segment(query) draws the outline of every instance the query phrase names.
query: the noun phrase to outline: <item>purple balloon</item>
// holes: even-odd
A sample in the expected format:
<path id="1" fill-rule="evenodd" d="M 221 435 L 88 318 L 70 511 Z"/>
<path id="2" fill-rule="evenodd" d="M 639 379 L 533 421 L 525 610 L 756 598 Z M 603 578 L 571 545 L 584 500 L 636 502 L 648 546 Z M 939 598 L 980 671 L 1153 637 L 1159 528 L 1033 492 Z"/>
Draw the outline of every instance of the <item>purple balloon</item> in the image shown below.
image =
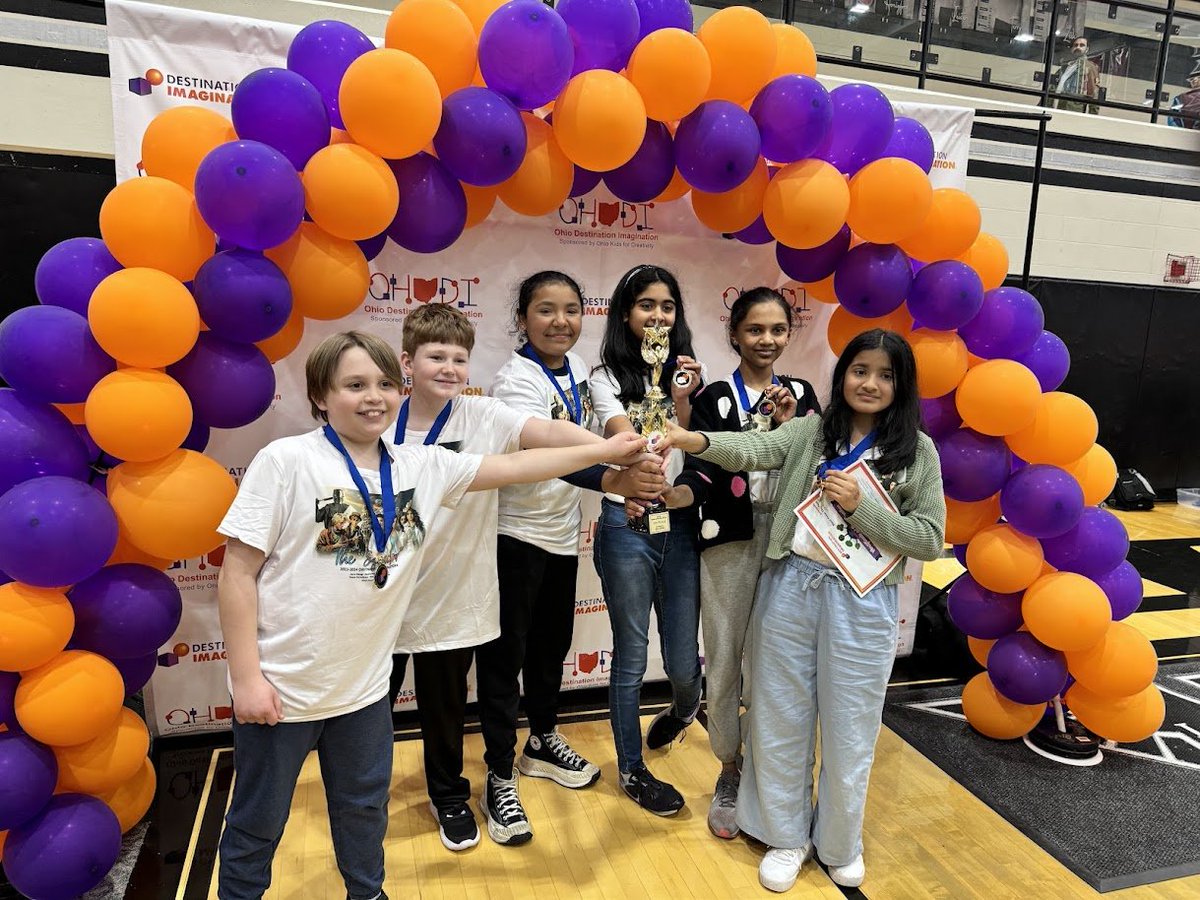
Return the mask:
<path id="1" fill-rule="evenodd" d="M 1062 385 L 1070 368 L 1070 354 L 1064 342 L 1056 335 L 1051 332 L 1043 330 L 1030 350 L 1016 358 L 1016 361 L 1030 369 L 1035 375 L 1043 392 L 1055 391 Z"/>
<path id="2" fill-rule="evenodd" d="M 116 362 L 102 350 L 91 334 L 87 320 L 77 313 L 59 306 L 32 306 L 18 309 L 0 322 L 0 377 L 29 400 L 51 403 L 84 403 L 91 390 L 100 379 L 116 369 Z"/>
<path id="3" fill-rule="evenodd" d="M 122 460 L 102 450 L 93 439 L 85 425 L 74 425 L 73 429 L 77 437 L 84 446 L 86 457 L 89 462 L 89 467 L 94 467 L 103 470 L 108 470 L 122 463 Z M 80 477 L 85 481 L 92 477 L 93 473 L 90 471 Z"/>
<path id="4" fill-rule="evenodd" d="M 575 164 L 574 169 L 574 177 L 569 197 L 579 197 L 588 194 L 600 183 L 603 177 L 603 173 L 586 170 Z"/>
<path id="5" fill-rule="evenodd" d="M 739 231 L 732 233 L 732 237 L 744 243 L 751 245 L 764 245 L 770 243 L 775 239 L 765 224 L 765 217 L 760 214 L 756 220 L 749 226 Z"/>
<path id="6" fill-rule="evenodd" d="M 331 124 L 339 128 L 345 128 L 340 113 L 338 94 L 345 71 L 354 60 L 375 48 L 373 42 L 359 30 L 343 22 L 332 20 L 321 20 L 305 26 L 292 41 L 287 54 L 287 68 L 307 79 L 320 93 Z"/>
<path id="7" fill-rule="evenodd" d="M 73 426 L 64 415 L 52 406 L 29 399 L 10 388 L 0 388 L 0 494 L 31 478 L 55 475 L 85 480 L 90 473 L 87 449 Z"/>
<path id="8" fill-rule="evenodd" d="M 955 581 L 948 594 L 947 608 L 949 616 L 957 628 L 969 636 L 985 640 L 992 640 L 1014 632 L 1023 622 L 1021 607 L 1022 592 L 1010 593 L 998 593 L 982 587 L 968 574 L 964 574 Z"/>
<path id="9" fill-rule="evenodd" d="M 181 445 L 181 449 L 187 449 L 192 450 L 198 453 L 203 453 L 207 446 L 211 435 L 211 430 L 209 426 L 205 424 L 194 420 L 191 428 Z"/>
<path id="10" fill-rule="evenodd" d="M 83 481 L 60 476 L 46 476 L 25 481 L 0 496 L 0 520 L 6 523 L 6 540 L 0 543 L 0 568 L 18 581 L 40 587 L 57 587 L 76 583 L 96 573 L 112 554 L 117 542 L 117 523 L 115 514 L 104 496 Z"/>
<path id="11" fill-rule="evenodd" d="M 1139 608 L 1143 597 L 1144 585 L 1140 574 L 1129 560 L 1125 560 L 1111 570 L 1092 579 L 1105 593 L 1112 608 L 1112 617 L 1114 621 L 1125 619 Z"/>
<path id="12" fill-rule="evenodd" d="M 58 775 L 57 760 L 52 750 L 24 734 L 0 732 L 0 831 L 18 826 L 30 820 L 42 810 L 53 794 Z"/>
<path id="13" fill-rule="evenodd" d="M 68 595 L 75 614 L 75 628 L 71 640 L 71 647 L 91 651 L 112 659 L 136 657 L 156 652 L 178 627 L 182 612 L 181 595 L 172 578 L 149 566 L 134 564 L 109 565 L 73 587 Z"/>
<path id="14" fill-rule="evenodd" d="M 139 692 L 149 681 L 155 672 L 157 665 L 157 650 L 144 656 L 110 660 L 120 673 L 123 680 L 126 696 L 132 696 Z"/>
<path id="15" fill-rule="evenodd" d="M 788 74 L 776 78 L 765 85 L 756 96 L 749 111 L 760 132 L 763 157 L 775 162 L 788 163 L 811 157 L 826 140 L 833 122 L 833 105 L 828 92 L 816 79 L 797 74 Z"/>
<path id="16" fill-rule="evenodd" d="M 101 799 L 76 793 L 65 793 L 51 798 L 38 815 L 10 832 L 4 850 L 4 870 L 13 886 L 23 894 L 43 900 L 70 900 L 100 884 L 118 858 L 121 846 L 121 829 L 116 815 Z"/>
<path id="17" fill-rule="evenodd" d="M 896 245 L 864 243 L 850 249 L 838 265 L 834 275 L 834 290 L 841 305 L 858 317 L 876 318 L 894 311 L 902 305 L 909 291 L 913 278 L 907 255 Z"/>
<path id="18" fill-rule="evenodd" d="M 964 567 L 967 565 L 966 556 L 967 544 L 957 544 L 952 546 L 952 551 L 956 560 Z"/>
<path id="19" fill-rule="evenodd" d="M 920 399 L 922 420 L 929 435 L 940 442 L 959 429 L 962 424 L 962 420 L 956 408 L 955 391 L 937 398 Z"/>
<path id="20" fill-rule="evenodd" d="M 284 155 L 296 170 L 301 170 L 316 151 L 328 145 L 330 138 L 330 120 L 321 92 L 302 75 L 289 69 L 268 67 L 252 72 L 239 83 L 231 102 L 231 118 L 238 135 L 242 140 L 258 141 L 274 148 Z"/>
<path id="21" fill-rule="evenodd" d="M 66 308 L 86 317 L 91 295 L 97 285 L 106 277 L 122 268 L 101 240 L 96 238 L 78 237 L 60 242 L 48 250 L 39 261 L 34 278 L 35 290 L 40 303 Z"/>
<path id="22" fill-rule="evenodd" d="M 1125 559 L 1129 548 L 1129 538 L 1123 525 L 1113 513 L 1098 507 L 1085 507 L 1077 524 L 1062 535 L 1043 540 L 1042 544 L 1046 561 L 1060 571 L 1072 572 L 1093 578 L 1109 573 Z"/>
<path id="23" fill-rule="evenodd" d="M 984 435 L 967 428 L 960 428 L 938 442 L 944 494 L 952 499 L 962 502 L 973 502 L 989 498 L 1002 488 L 1010 473 L 1010 452 L 1003 438 Z"/>
<path id="24" fill-rule="evenodd" d="M 215 428 L 237 428 L 255 421 L 270 407 L 275 395 L 275 377 L 272 365 L 255 345 L 229 341 L 210 332 L 202 332 L 195 346 L 183 359 L 167 368 L 167 372 L 185 388 L 192 402 L 194 420 Z"/>
<path id="25" fill-rule="evenodd" d="M 240 248 L 262 251 L 281 244 L 295 233 L 304 217 L 304 190 L 296 171 L 284 155 L 264 143 L 242 140 L 221 145 L 209 152 L 199 164 L 195 181 L 195 194 L 199 210 L 204 220 L 222 240 Z"/>
<path id="26" fill-rule="evenodd" d="M 356 241 L 368 262 L 375 259 L 383 249 L 386 243 L 387 237 L 387 232 L 385 231 L 373 237 L 363 240 Z"/>
<path id="27" fill-rule="evenodd" d="M 411 251 L 423 253 L 434 253 L 449 247 L 461 234 L 465 226 L 467 211 L 465 194 L 460 183 L 439 160 L 427 153 L 422 152 L 405 159 L 388 161 L 399 186 L 401 200 L 396 216 L 387 229 L 388 236 L 397 244 Z"/>
<path id="28" fill-rule="evenodd" d="M 830 163 L 846 175 L 852 175 L 867 164 L 883 156 L 892 134 L 894 115 L 891 105 L 883 93 L 870 85 L 857 83 L 839 86 L 829 93 L 833 108 L 833 120 L 827 139 L 814 155 Z"/>
<path id="29" fill-rule="evenodd" d="M 1002 287 L 986 292 L 979 313 L 959 329 L 959 334 L 970 352 L 985 359 L 1005 358 L 1015 359 L 1029 351 L 1043 332 L 1044 316 L 1041 306 L 1033 296 L 1020 288 Z"/>
<path id="30" fill-rule="evenodd" d="M 680 122 L 675 135 L 676 165 L 682 177 L 694 188 L 711 193 L 722 193 L 739 185 L 749 177 L 758 161 L 761 143 L 757 127 L 748 113 L 738 105 L 724 100 L 711 100 L 701 104 Z"/>
<path id="31" fill-rule="evenodd" d="M 292 292 L 286 277 L 276 264 L 254 251 L 236 249 L 218 253 L 204 262 L 196 274 L 193 291 L 201 317 L 212 333 L 235 342 L 250 343 L 263 340 L 279 332 L 286 323 L 292 309 Z"/>
<path id="32" fill-rule="evenodd" d="M 819 281 L 832 275 L 848 251 L 851 239 L 851 233 L 848 226 L 843 225 L 837 234 L 827 242 L 811 249 L 795 249 L 778 242 L 776 249 L 776 257 L 781 270 L 791 278 L 802 283 L 810 283 Z"/>
<path id="33" fill-rule="evenodd" d="M 1001 491 L 1000 500 L 1003 516 L 1013 528 L 1029 536 L 1040 539 L 1058 537 L 1077 525 L 1082 513 L 1084 500 L 1082 489 L 1072 476 L 1057 466 L 1035 464 L 1025 466 L 1011 474 Z"/>
<path id="34" fill-rule="evenodd" d="M 924 265 L 915 275 L 908 297 L 908 308 L 913 317 L 922 327 L 943 331 L 954 330 L 970 321 L 979 313 L 984 301 L 984 291 L 981 279 L 969 265 L 953 260 L 945 260 Z"/>
<path id="35" fill-rule="evenodd" d="M 896 116 L 889 141 L 883 152 L 881 157 L 898 157 L 911 161 L 928 174 L 932 168 L 935 157 L 935 150 L 933 140 L 927 129 L 918 121 L 910 117 Z"/>
<path id="36" fill-rule="evenodd" d="M 567 26 L 574 50 L 574 61 L 571 72 L 572 76 L 591 69 L 605 69 L 619 72 L 625 66 L 639 38 L 640 20 L 638 8 L 634 0 L 559 0 L 555 8 Z"/>
<path id="37" fill-rule="evenodd" d="M 652 200 L 664 191 L 673 178 L 675 170 L 675 150 L 670 132 L 665 124 L 648 119 L 645 137 L 637 152 L 628 162 L 603 175 L 605 184 L 616 197 L 629 203 L 642 203 Z"/>
<path id="38" fill-rule="evenodd" d="M 987 659 L 988 675 L 997 691 L 1014 702 L 1030 705 L 1050 701 L 1064 689 L 1068 673 L 1065 655 L 1042 644 L 1027 632 L 1017 632 L 999 638 L 989 652 Z"/>
<path id="39" fill-rule="evenodd" d="M 543 106 L 558 96 L 572 75 L 574 61 L 574 52 L 571 36 L 561 16 L 538 0 L 511 0 L 491 14 L 481 31 L 478 49 L 479 66 L 487 86 L 511 100 L 519 109 L 530 110 Z"/>
<path id="40" fill-rule="evenodd" d="M 14 707 L 15 692 L 20 681 L 20 675 L 15 672 L 0 671 L 0 724 L 5 725 L 10 731 L 15 733 L 19 731 L 17 725 Z"/>
<path id="41" fill-rule="evenodd" d="M 496 185 L 506 180 L 516 172 L 524 158 L 527 146 L 527 134 L 520 112 L 506 97 L 486 88 L 471 86 L 454 92 L 444 100 L 442 119 L 433 143 L 439 160 L 459 181 L 478 186 Z"/>
<path id="42" fill-rule="evenodd" d="M 639 26 L 638 41 L 654 31 L 666 28 L 677 28 L 691 33 L 693 29 L 693 15 L 690 3 L 685 0 L 635 0 L 639 16 Z"/>

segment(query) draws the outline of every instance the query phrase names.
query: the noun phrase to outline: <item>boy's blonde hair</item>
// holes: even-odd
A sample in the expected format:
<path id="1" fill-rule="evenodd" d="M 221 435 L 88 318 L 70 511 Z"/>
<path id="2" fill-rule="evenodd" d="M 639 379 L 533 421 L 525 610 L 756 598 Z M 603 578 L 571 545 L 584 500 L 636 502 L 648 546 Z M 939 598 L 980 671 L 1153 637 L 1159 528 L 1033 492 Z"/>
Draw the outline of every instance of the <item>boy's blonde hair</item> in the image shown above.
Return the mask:
<path id="1" fill-rule="evenodd" d="M 471 352 L 475 341 L 475 330 L 469 319 L 459 310 L 448 304 L 433 302 L 411 311 L 405 318 L 402 334 L 402 349 L 412 358 L 421 345 L 428 343 L 442 343 L 460 346 Z"/>
<path id="2" fill-rule="evenodd" d="M 354 347 L 363 349 L 379 369 L 399 387 L 405 382 L 398 357 L 390 344 L 375 335 L 358 331 L 348 331 L 332 335 L 321 342 L 309 355 L 306 362 L 306 388 L 313 418 L 328 421 L 327 414 L 319 409 L 317 401 L 323 401 L 333 387 L 336 370 L 343 354 Z"/>

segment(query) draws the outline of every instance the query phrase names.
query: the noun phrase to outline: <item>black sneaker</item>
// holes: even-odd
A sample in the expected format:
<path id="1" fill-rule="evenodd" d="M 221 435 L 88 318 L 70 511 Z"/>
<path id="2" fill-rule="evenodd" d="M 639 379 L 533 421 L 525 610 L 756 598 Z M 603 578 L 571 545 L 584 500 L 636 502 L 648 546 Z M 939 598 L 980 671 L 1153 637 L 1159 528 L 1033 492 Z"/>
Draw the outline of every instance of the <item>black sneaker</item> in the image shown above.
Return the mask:
<path id="1" fill-rule="evenodd" d="M 520 801 L 517 788 L 518 772 L 514 770 L 511 779 L 502 779 L 489 769 L 486 780 L 485 794 L 480 798 L 479 804 L 487 825 L 489 835 L 493 841 L 501 845 L 516 846 L 529 842 L 532 838 L 532 829 Z"/>
<path id="2" fill-rule="evenodd" d="M 562 786 L 572 789 L 582 789 L 595 784 L 601 773 L 599 767 L 589 762 L 572 749 L 556 730 L 546 734 L 531 734 L 517 763 L 517 767 L 523 775 L 550 779 Z"/>
<path id="3" fill-rule="evenodd" d="M 647 731 L 646 738 L 646 746 L 650 749 L 659 749 L 672 743 L 677 737 L 681 739 L 685 730 L 695 718 L 695 711 L 687 718 L 678 717 L 672 706 L 658 712 L 652 721 Z"/>
<path id="4" fill-rule="evenodd" d="M 431 800 L 429 809 L 438 822 L 440 838 L 447 850 L 460 851 L 476 846 L 481 838 L 474 815 L 468 805 L 462 802 L 453 803 L 444 808 L 438 808 Z"/>
<path id="5" fill-rule="evenodd" d="M 646 810 L 660 816 L 673 816 L 685 805 L 684 798 L 673 786 L 654 777 L 642 763 L 628 773 L 622 773 L 620 777 L 622 787 L 626 794 Z"/>

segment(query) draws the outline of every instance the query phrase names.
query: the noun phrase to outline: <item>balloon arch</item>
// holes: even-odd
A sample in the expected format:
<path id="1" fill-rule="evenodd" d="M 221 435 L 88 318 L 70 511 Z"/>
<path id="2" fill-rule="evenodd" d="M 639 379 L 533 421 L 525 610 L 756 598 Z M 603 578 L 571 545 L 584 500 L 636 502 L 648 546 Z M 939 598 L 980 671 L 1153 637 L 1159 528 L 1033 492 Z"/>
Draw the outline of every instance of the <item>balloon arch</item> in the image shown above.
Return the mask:
<path id="1" fill-rule="evenodd" d="M 1058 390 L 1070 360 L 1031 294 L 1003 285 L 1008 258 L 998 239 L 980 231 L 980 210 L 966 193 L 930 187 L 933 143 L 920 123 L 894 115 L 886 96 L 868 84 L 820 85 L 813 46 L 802 32 L 741 6 L 717 11 L 695 33 L 686 0 L 560 0 L 555 11 L 536 0 L 403 0 L 387 22 L 384 49 L 344 22 L 320 21 L 299 31 L 283 68 L 262 69 L 242 80 L 231 100 L 232 122 L 203 107 L 171 108 L 152 121 L 141 144 L 146 176 L 115 186 L 99 211 L 102 241 L 77 237 L 49 249 L 36 269 L 37 306 L 18 310 L 0 328 L 0 478 L 0 515 L 10 528 L 0 550 L 0 745 L 0 854 L 13 885 L 37 897 L 71 897 L 90 888 L 116 859 L 121 835 L 144 815 L 156 789 L 145 724 L 121 705 L 151 677 L 157 652 L 180 622 L 181 596 L 164 571 L 172 560 L 208 553 L 223 541 L 215 530 L 237 489 L 224 467 L 203 454 L 210 427 L 237 428 L 258 419 L 274 397 L 273 363 L 296 349 L 307 319 L 336 320 L 357 307 L 368 290 L 368 264 L 388 238 L 412 252 L 439 252 L 488 216 L 496 200 L 520 214 L 542 217 L 601 181 L 626 202 L 689 200 L 702 224 L 752 244 L 775 241 L 780 269 L 819 301 L 836 304 L 827 335 L 835 354 L 860 330 L 883 325 L 907 336 L 916 356 L 926 426 L 940 447 L 947 504 L 947 538 L 969 571 L 950 590 L 949 611 L 985 671 L 964 687 L 967 721 L 992 738 L 1019 738 L 1060 695 L 1084 724 L 1105 738 L 1132 742 L 1151 735 L 1164 718 L 1154 650 L 1124 619 L 1138 607 L 1142 589 L 1120 521 L 1100 507 L 1117 474 L 1087 403 Z"/>

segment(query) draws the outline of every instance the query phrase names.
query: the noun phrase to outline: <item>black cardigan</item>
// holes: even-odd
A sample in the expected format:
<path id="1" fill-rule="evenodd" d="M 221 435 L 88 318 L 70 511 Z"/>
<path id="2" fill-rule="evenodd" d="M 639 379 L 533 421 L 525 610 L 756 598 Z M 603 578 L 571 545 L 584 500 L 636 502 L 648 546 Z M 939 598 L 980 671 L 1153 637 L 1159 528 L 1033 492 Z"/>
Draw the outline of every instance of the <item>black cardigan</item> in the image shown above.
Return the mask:
<path id="1" fill-rule="evenodd" d="M 695 507 L 699 508 L 700 527 L 699 546 L 701 550 L 729 542 L 748 540 L 753 536 L 753 514 L 746 472 L 730 473 L 711 463 L 688 455 L 684 469 L 674 482 L 678 486 L 686 485 L 692 489 Z M 726 379 L 707 385 L 693 397 L 689 429 L 697 431 L 742 432 L 739 399 Z M 778 380 L 798 399 L 796 416 L 803 417 L 809 413 L 820 414 L 820 407 L 811 384 L 802 379 L 781 375 Z M 718 530 L 716 534 L 706 538 L 703 534 L 705 523 L 715 522 Z M 739 496 L 733 492 L 734 478 L 740 478 L 747 487 Z M 730 400 L 728 411 L 723 417 L 718 409 L 721 398 Z M 772 429 L 778 426 L 772 421 Z"/>

